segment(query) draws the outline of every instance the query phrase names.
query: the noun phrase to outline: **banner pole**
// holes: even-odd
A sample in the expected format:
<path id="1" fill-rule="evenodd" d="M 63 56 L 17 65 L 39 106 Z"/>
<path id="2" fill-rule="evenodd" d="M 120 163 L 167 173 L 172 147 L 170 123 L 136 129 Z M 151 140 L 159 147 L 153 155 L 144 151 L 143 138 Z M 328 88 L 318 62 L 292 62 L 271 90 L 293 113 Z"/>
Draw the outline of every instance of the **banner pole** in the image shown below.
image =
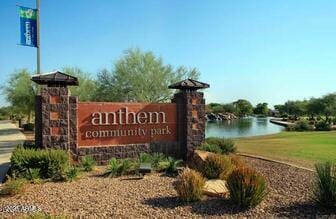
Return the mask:
<path id="1" fill-rule="evenodd" d="M 37 19 L 37 73 L 38 75 L 41 74 L 40 65 L 40 0 L 36 0 L 36 5 L 37 15 L 36 13 L 37 17 L 36 17 Z"/>

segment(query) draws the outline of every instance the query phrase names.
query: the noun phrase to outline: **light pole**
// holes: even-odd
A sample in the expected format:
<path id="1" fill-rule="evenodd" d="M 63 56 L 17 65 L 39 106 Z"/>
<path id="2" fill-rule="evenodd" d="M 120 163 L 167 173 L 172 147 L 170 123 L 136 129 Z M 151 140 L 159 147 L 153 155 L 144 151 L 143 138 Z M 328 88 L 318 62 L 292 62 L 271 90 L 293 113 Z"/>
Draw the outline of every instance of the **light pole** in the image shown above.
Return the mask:
<path id="1" fill-rule="evenodd" d="M 38 75 L 41 74 L 40 65 L 40 0 L 36 0 L 36 10 L 37 26 L 37 39 L 36 37 L 37 41 L 37 73 Z"/>

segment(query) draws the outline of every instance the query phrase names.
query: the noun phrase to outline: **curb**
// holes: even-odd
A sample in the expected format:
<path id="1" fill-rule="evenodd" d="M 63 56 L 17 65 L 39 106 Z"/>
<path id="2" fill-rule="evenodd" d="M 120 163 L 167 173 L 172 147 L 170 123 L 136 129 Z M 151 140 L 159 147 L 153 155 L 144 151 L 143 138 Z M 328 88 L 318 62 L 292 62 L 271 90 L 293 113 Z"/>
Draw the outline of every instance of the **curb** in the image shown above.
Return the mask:
<path id="1" fill-rule="evenodd" d="M 237 153 L 237 155 L 253 158 L 262 160 L 270 162 L 282 164 L 293 167 L 300 169 L 307 170 L 305 171 L 315 172 L 315 170 L 308 168 L 300 166 L 290 163 L 282 161 L 276 160 L 261 156 L 248 154 L 242 153 Z"/>

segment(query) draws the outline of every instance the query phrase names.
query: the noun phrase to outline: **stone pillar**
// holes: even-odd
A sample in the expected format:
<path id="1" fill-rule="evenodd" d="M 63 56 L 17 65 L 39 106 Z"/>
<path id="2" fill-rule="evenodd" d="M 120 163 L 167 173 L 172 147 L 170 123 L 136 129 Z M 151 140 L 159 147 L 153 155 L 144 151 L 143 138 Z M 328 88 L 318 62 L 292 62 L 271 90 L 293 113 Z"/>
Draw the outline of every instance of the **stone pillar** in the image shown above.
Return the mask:
<path id="1" fill-rule="evenodd" d="M 67 150 L 69 149 L 69 137 L 70 133 L 69 126 L 69 112 L 70 106 L 69 102 L 70 96 L 69 98 L 68 92 L 69 92 L 67 87 L 48 87 L 44 86 L 41 91 L 41 98 L 42 130 L 42 148 L 57 148 Z"/>
<path id="2" fill-rule="evenodd" d="M 181 148 L 182 157 L 187 160 L 192 156 L 195 149 L 204 141 L 205 137 L 205 124 L 206 120 L 205 115 L 205 100 L 203 97 L 203 93 L 191 90 L 181 90 L 180 92 L 175 94 L 172 102 L 177 103 L 177 112 L 178 126 L 177 128 L 178 138 Z"/>
<path id="3" fill-rule="evenodd" d="M 77 117 L 78 101 L 78 97 L 76 96 L 70 96 L 69 99 L 69 143 L 70 151 L 73 157 L 77 157 Z"/>
<path id="4" fill-rule="evenodd" d="M 42 112 L 42 103 L 41 96 L 37 95 L 36 97 L 35 95 L 35 143 L 38 148 L 42 148 Z"/>
<path id="5" fill-rule="evenodd" d="M 32 80 L 41 86 L 42 86 L 40 95 L 35 97 L 35 142 L 38 148 L 56 148 L 73 151 L 74 153 L 77 148 L 77 105 L 78 101 L 77 97 L 70 96 L 68 86 L 77 86 L 79 82 L 77 78 L 58 71 L 46 73 L 32 76 Z"/>

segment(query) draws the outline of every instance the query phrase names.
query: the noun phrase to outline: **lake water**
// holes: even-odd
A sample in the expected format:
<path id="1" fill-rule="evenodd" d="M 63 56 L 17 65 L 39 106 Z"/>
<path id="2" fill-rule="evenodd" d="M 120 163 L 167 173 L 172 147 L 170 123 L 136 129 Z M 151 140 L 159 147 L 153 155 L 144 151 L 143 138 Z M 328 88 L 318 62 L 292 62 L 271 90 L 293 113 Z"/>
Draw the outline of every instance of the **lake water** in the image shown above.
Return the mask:
<path id="1" fill-rule="evenodd" d="M 278 125 L 270 123 L 270 118 L 262 118 L 250 117 L 242 119 L 230 121 L 225 121 L 207 122 L 206 127 L 206 137 L 219 137 L 230 138 L 247 137 L 265 135 L 273 134 L 281 132 L 284 128 Z"/>

